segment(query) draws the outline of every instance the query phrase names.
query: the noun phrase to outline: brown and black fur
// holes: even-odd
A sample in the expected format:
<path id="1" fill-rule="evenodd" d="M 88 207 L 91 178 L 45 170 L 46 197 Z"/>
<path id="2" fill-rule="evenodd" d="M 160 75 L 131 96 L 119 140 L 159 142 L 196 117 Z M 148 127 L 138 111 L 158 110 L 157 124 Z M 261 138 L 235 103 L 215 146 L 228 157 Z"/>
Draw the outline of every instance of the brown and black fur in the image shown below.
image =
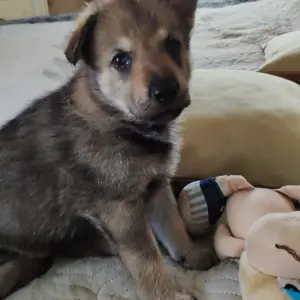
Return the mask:
<path id="1" fill-rule="evenodd" d="M 136 282 L 141 297 L 148 300 L 170 300 L 182 295 L 171 286 L 164 273 L 163 261 L 154 238 L 153 231 L 169 252 L 173 259 L 191 267 L 205 268 L 210 265 L 212 254 L 196 246 L 189 238 L 176 206 L 169 183 L 177 165 L 180 140 L 178 131 L 174 120 L 190 102 L 188 89 L 189 73 L 189 37 L 192 27 L 196 0 L 104 0 L 91 3 L 80 18 L 66 50 L 66 57 L 79 67 L 72 79 L 65 85 L 51 94 L 36 101 L 0 130 L 0 203 L 1 207 L 0 230 L 0 245 L 2 249 L 13 251 L 31 260 L 44 259 L 60 252 L 76 256 L 118 254 Z M 160 103 L 149 96 L 149 86 L 153 78 L 175 78 L 179 89 L 171 103 Z M 129 53 L 132 60 L 129 70 L 120 72 L 112 67 L 112 58 L 116 50 Z M 174 44 L 180 50 L 172 53 Z"/>

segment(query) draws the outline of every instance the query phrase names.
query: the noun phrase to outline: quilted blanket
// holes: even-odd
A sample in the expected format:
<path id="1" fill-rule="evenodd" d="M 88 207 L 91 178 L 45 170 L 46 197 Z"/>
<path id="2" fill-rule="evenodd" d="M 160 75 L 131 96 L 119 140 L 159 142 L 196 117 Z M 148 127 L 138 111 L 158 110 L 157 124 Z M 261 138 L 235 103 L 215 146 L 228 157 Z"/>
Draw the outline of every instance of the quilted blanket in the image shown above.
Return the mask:
<path id="1" fill-rule="evenodd" d="M 138 300 L 131 278 L 116 257 L 103 259 L 88 258 L 83 260 L 76 260 L 58 259 L 53 268 L 43 277 L 34 281 L 26 288 L 19 291 L 7 298 L 7 300 Z M 167 272 L 171 277 L 176 285 L 190 291 L 195 295 L 197 299 L 206 300 L 230 300 L 241 299 L 237 277 L 238 273 L 238 262 L 233 261 L 226 261 L 206 272 L 188 271 L 177 266 L 166 260 Z"/>

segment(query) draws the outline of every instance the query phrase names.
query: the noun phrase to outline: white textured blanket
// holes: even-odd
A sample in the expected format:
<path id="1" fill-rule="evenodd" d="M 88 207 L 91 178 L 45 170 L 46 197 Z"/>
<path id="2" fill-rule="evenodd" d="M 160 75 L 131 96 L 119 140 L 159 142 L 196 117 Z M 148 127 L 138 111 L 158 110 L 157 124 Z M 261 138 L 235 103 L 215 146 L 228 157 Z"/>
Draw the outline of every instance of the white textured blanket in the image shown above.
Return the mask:
<path id="1" fill-rule="evenodd" d="M 78 261 L 66 260 L 58 260 L 54 267 L 42 278 L 36 280 L 26 288 L 21 290 L 11 296 L 6 300 L 112 300 L 138 300 L 133 286 L 133 282 L 125 270 L 116 258 L 101 259 L 90 258 Z M 167 272 L 173 279 L 177 285 L 188 290 L 192 290 L 197 299 L 206 300 L 230 300 L 241 299 L 239 289 L 237 276 L 238 272 L 238 264 L 233 261 L 226 261 L 218 266 L 206 272 L 189 271 L 176 267 L 168 261 L 167 266 Z"/>

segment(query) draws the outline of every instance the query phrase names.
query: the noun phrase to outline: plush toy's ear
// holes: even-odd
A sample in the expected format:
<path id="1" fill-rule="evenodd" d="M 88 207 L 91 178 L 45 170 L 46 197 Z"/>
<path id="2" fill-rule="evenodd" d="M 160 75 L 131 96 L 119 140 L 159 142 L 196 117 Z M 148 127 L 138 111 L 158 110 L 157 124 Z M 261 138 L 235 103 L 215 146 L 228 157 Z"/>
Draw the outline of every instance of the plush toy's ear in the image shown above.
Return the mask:
<path id="1" fill-rule="evenodd" d="M 245 189 L 252 189 L 254 188 L 243 176 L 239 175 L 233 175 L 225 176 L 227 175 L 223 176 L 219 176 L 216 178 L 216 182 L 217 182 L 224 196 L 229 196 L 235 192 Z"/>
<path id="2" fill-rule="evenodd" d="M 194 23 L 194 17 L 197 5 L 198 0 L 164 0 L 166 1 L 170 2 L 169 3 L 175 10 L 183 19 L 190 29 L 193 27 Z"/>
<path id="3" fill-rule="evenodd" d="M 274 190 L 278 192 L 279 192 L 287 196 L 292 199 L 300 201 L 300 186 L 296 186 L 288 185 L 289 186 L 285 186 L 279 189 Z"/>
<path id="4" fill-rule="evenodd" d="M 77 20 L 76 28 L 72 34 L 67 45 L 65 52 L 66 57 L 71 64 L 76 65 L 80 59 L 84 59 L 88 64 L 92 64 L 93 48 L 93 34 L 95 27 L 97 23 L 99 8 L 96 2 L 90 2 L 86 7 L 83 12 L 79 16 Z"/>

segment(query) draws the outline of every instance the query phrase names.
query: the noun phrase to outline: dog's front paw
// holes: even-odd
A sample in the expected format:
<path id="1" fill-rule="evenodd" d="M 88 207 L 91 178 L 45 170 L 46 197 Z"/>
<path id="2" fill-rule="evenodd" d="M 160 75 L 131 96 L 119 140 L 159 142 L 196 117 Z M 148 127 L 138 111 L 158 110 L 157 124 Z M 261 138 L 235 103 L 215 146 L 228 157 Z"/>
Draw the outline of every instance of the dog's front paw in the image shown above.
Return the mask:
<path id="1" fill-rule="evenodd" d="M 182 244 L 180 249 L 177 249 L 170 254 L 174 261 L 187 268 L 194 269 L 202 270 L 206 270 L 217 264 L 219 261 L 214 250 L 211 242 L 203 240 L 197 240 L 199 241 L 194 241 L 182 246 Z"/>
<path id="2" fill-rule="evenodd" d="M 183 259 L 182 264 L 183 266 L 188 268 L 202 270 L 206 270 L 217 264 L 218 260 L 214 250 L 211 248 L 207 248 L 209 249 L 202 248 L 202 249 L 195 246 L 191 247 L 193 248 L 187 249 L 187 250 L 182 259 Z"/>

